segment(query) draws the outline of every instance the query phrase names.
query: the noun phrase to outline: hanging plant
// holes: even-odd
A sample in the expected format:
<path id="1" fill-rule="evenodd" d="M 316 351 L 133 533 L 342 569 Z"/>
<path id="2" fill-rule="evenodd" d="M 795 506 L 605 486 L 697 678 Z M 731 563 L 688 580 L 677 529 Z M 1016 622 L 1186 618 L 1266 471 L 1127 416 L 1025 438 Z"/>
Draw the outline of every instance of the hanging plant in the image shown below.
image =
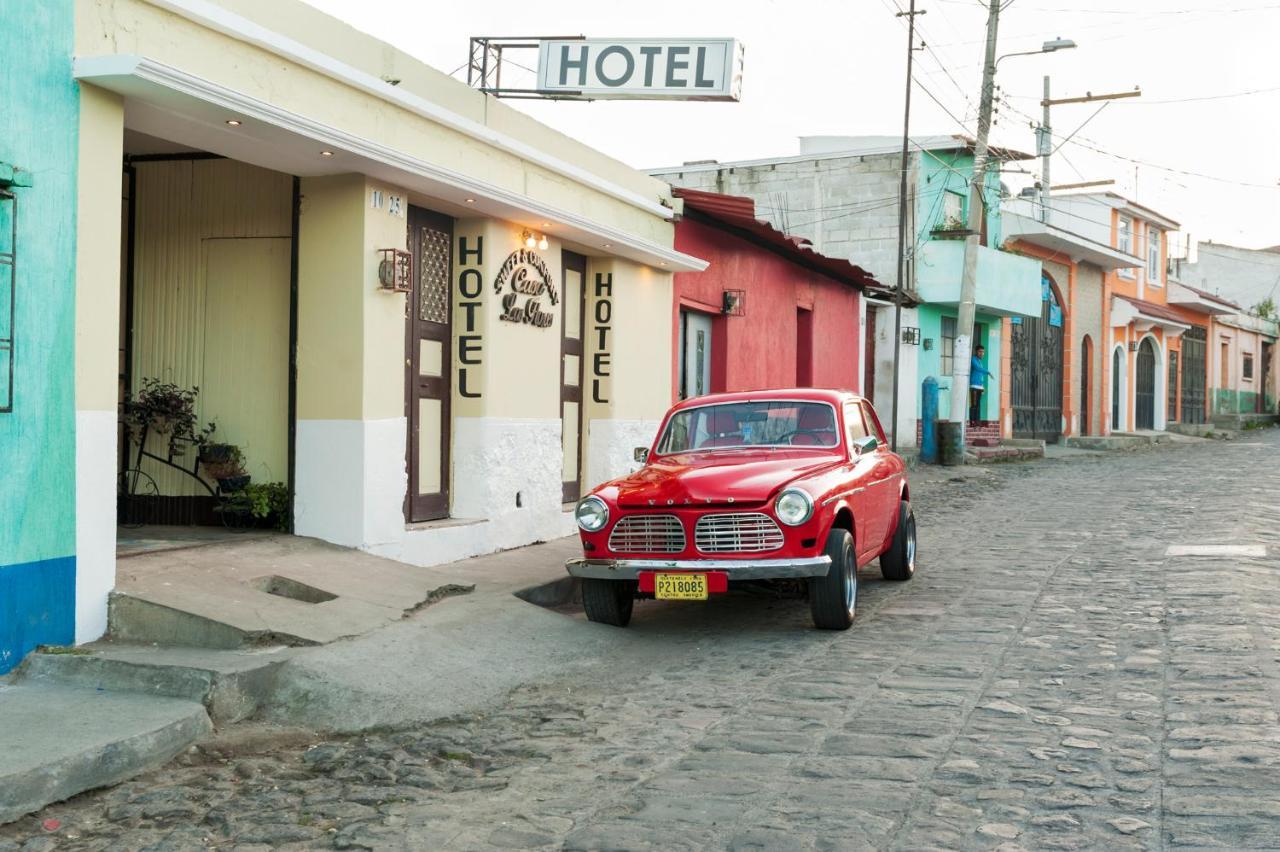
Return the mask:
<path id="1" fill-rule="evenodd" d="M 142 380 L 140 391 L 124 402 L 124 421 L 135 431 L 140 432 L 145 428 L 153 434 L 170 436 L 170 452 L 175 455 L 181 455 L 185 442 L 199 442 L 196 433 L 197 418 L 194 410 L 200 388 L 194 386 L 190 389 L 149 377 Z"/>

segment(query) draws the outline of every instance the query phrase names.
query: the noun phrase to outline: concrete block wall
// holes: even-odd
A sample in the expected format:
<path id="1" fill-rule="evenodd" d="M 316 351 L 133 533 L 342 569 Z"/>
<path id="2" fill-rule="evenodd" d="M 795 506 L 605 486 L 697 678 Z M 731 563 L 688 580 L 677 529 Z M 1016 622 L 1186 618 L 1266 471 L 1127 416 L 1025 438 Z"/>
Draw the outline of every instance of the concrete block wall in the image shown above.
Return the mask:
<path id="1" fill-rule="evenodd" d="M 704 165 L 654 174 L 678 187 L 752 197 L 756 202 L 757 216 L 787 233 L 809 239 L 816 250 L 829 256 L 846 258 L 871 272 L 885 285 L 896 285 L 896 263 L 900 158 L 899 154 L 817 158 L 750 165 L 708 167 Z"/>

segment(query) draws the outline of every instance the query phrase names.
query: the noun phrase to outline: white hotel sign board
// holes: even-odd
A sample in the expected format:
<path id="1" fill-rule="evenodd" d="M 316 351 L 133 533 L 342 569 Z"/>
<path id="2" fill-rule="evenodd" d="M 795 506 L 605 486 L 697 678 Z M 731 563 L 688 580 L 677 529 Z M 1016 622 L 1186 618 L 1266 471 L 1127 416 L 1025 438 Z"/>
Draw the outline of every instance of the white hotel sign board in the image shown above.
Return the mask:
<path id="1" fill-rule="evenodd" d="M 587 39 L 543 40 L 539 46 L 538 90 L 546 94 L 578 95 L 598 99 L 631 99 L 739 101 L 744 49 L 734 38 L 707 39 Z"/>

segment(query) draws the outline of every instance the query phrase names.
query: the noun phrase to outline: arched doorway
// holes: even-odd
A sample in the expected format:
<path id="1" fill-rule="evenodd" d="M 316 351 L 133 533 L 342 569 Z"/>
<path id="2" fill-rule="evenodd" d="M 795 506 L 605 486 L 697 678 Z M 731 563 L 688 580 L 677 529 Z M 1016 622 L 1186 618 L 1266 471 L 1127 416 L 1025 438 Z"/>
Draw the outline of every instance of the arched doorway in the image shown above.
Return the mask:
<path id="1" fill-rule="evenodd" d="M 1040 317 L 1015 317 L 1012 322 L 1010 355 L 1011 363 L 1011 396 L 1014 437 L 1038 438 L 1057 443 L 1062 431 L 1063 313 L 1058 296 L 1048 274 L 1042 276 L 1042 308 Z"/>
<path id="2" fill-rule="evenodd" d="M 1111 425 L 1112 431 L 1123 431 L 1122 413 L 1124 394 L 1124 382 L 1126 375 L 1124 350 L 1118 346 L 1113 351 L 1112 365 L 1111 396 Z"/>
<path id="3" fill-rule="evenodd" d="M 1155 347 L 1150 337 L 1145 337 L 1139 345 L 1136 364 L 1135 387 L 1135 428 L 1141 430 L 1153 430 L 1155 426 L 1156 380 L 1156 356 Z"/>
<path id="4" fill-rule="evenodd" d="M 1080 382 L 1079 435 L 1091 435 L 1092 411 L 1091 403 L 1093 343 L 1089 335 L 1085 335 L 1082 340 L 1082 348 Z"/>

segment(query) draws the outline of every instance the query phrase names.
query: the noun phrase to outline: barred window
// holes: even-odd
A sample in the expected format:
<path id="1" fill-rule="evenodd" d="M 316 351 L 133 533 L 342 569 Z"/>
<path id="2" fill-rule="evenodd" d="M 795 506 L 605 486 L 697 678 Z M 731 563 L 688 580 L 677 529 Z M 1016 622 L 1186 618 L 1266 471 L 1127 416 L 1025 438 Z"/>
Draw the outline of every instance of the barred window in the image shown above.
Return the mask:
<path id="1" fill-rule="evenodd" d="M 0 414 L 13 412 L 14 392 L 15 290 L 16 282 L 17 199 L 11 192 L 0 188 Z"/>

